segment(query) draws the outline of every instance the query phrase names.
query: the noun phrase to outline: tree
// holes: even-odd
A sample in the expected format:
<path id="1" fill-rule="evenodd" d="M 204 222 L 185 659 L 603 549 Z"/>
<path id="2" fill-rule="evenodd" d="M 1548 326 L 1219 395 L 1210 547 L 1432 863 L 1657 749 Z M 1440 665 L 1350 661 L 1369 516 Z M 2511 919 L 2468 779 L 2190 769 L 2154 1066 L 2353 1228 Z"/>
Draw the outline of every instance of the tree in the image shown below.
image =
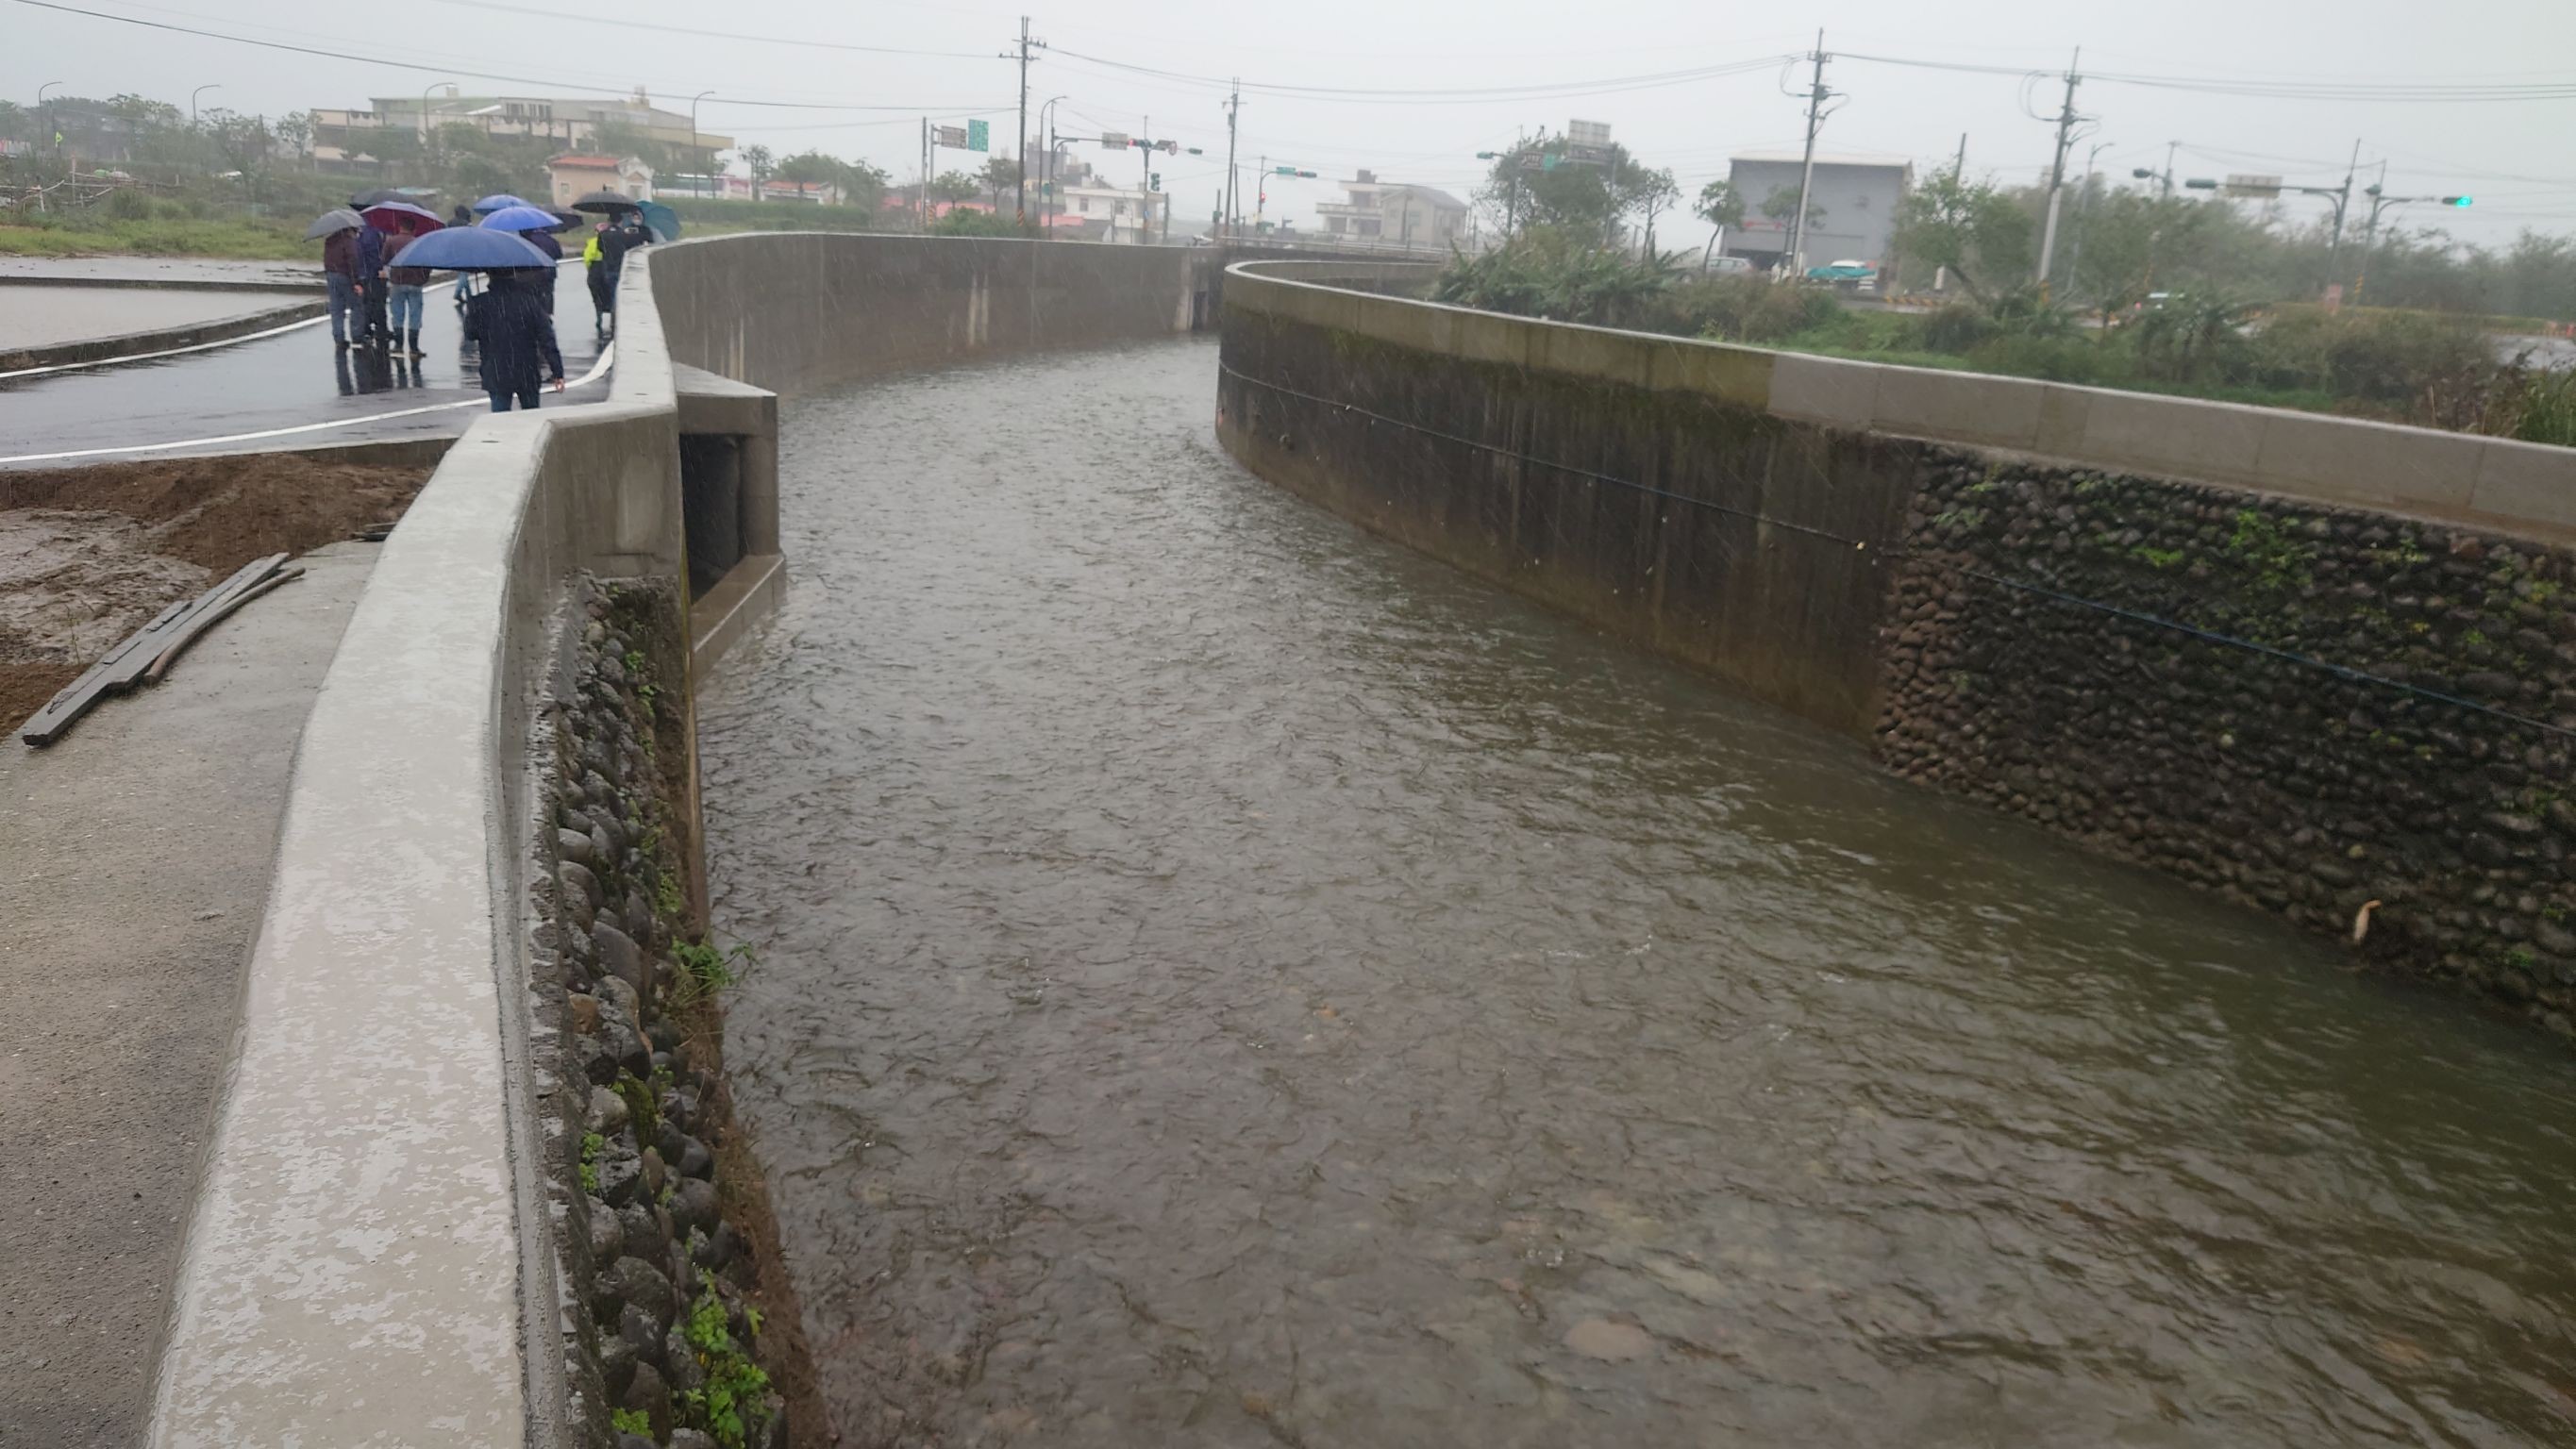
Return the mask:
<path id="1" fill-rule="evenodd" d="M 1702 188 L 1694 207 L 1694 214 L 1711 223 L 1715 228 L 1703 257 L 1703 271 L 1726 230 L 1742 226 L 1745 219 L 1745 201 L 1728 180 L 1711 180 Z"/>
<path id="2" fill-rule="evenodd" d="M 819 151 L 808 151 L 777 161 L 774 173 L 778 179 L 804 184 L 820 184 L 834 186 L 840 190 L 844 204 L 873 211 L 881 207 L 890 178 L 884 171 L 864 162 L 847 162 Z"/>
<path id="3" fill-rule="evenodd" d="M 1669 172 L 1646 167 L 1623 147 L 1611 145 L 1605 161 L 1577 161 L 1563 136 L 1542 132 L 1538 137 L 1498 155 L 1475 199 L 1504 212 L 1511 231 L 1527 225 L 1557 228 L 1610 241 L 1628 216 L 1641 216 L 1650 224 L 1653 215 L 1679 195 Z"/>
<path id="4" fill-rule="evenodd" d="M 2026 209 L 1990 183 L 1966 183 L 1955 170 L 1937 172 L 1903 198 L 1896 208 L 1890 247 L 1899 257 L 1927 268 L 1948 268 L 1976 300 L 1988 301 L 1989 289 L 2028 272 L 2033 264 L 2033 219 Z"/>
<path id="5" fill-rule="evenodd" d="M 299 162 L 309 161 L 312 155 L 314 128 L 312 113 L 308 110 L 290 113 L 272 124 L 271 129 L 277 141 L 287 148 L 292 158 Z"/>
<path id="6" fill-rule="evenodd" d="M 953 203 L 974 199 L 981 191 L 976 179 L 962 172 L 951 171 L 940 174 L 929 183 L 929 194 L 934 201 Z"/>
<path id="7" fill-rule="evenodd" d="M 756 202 L 762 199 L 762 187 L 774 170 L 772 152 L 767 146 L 755 144 L 742 150 L 743 158 L 751 174 L 752 184 L 752 199 Z"/>
<path id="8" fill-rule="evenodd" d="M 979 174 L 979 180 L 991 194 L 995 210 L 999 212 L 1002 193 L 1015 190 L 1019 186 L 1022 174 L 1021 163 L 1011 158 L 995 156 L 989 159 Z"/>
<path id="9" fill-rule="evenodd" d="M 1799 188 L 1784 185 L 1773 189 L 1763 200 L 1758 210 L 1767 218 L 1788 225 L 1798 209 Z M 1810 231 L 1821 227 L 1827 214 L 1827 210 L 1810 197 L 1804 227 Z"/>

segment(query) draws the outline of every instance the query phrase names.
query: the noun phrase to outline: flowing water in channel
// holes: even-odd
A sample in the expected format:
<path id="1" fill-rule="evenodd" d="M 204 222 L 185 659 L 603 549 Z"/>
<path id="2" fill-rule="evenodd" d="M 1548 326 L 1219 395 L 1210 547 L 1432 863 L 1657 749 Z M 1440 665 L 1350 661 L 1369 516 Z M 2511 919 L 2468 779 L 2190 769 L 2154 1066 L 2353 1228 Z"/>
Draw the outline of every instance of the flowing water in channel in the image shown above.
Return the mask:
<path id="1" fill-rule="evenodd" d="M 955 370 L 803 401 L 788 410 L 783 509 L 795 583 L 776 629 L 701 705 L 716 922 L 758 958 L 733 998 L 729 1047 L 845 1443 L 932 1445 L 2532 1445 L 2576 1443 L 2576 1068 L 2562 1048 L 2450 999 L 2345 974 L 2335 953 L 2255 917 L 1874 774 L 1859 750 L 1328 518 L 1236 469 L 1213 444 L 1214 347 L 1179 342 Z"/>

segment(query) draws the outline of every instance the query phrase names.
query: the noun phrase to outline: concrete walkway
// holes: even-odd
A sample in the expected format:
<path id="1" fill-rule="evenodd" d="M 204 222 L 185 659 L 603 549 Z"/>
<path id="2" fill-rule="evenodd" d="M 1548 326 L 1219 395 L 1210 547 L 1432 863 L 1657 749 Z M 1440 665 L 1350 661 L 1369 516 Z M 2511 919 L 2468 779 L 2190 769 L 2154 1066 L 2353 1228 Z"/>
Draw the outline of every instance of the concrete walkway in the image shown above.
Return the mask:
<path id="1" fill-rule="evenodd" d="M 0 353 L 193 325 L 261 313 L 295 301 L 294 297 L 270 292 L 193 290 L 176 288 L 31 287 L 0 284 Z"/>
<path id="2" fill-rule="evenodd" d="M 103 704 L 51 750 L 31 751 L 10 735 L 0 755 L 0 959 L 11 966 L 0 1006 L 0 1280 L 0 1446 L 75 1449 L 138 1443 L 147 1424 L 156 1358 L 199 1166 L 235 1033 L 244 966 L 264 908 L 291 763 L 305 718 L 379 549 L 342 542 L 305 557 L 307 576 L 249 605 L 203 638 L 157 687 Z"/>

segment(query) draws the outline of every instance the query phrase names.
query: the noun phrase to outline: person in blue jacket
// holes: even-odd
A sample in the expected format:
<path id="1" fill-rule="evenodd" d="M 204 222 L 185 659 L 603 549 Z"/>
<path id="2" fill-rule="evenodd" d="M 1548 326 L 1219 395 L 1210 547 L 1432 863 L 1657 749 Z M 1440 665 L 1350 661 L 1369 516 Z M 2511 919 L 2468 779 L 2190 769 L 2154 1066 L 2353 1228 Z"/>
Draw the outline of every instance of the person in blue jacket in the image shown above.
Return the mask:
<path id="1" fill-rule="evenodd" d="M 482 383 L 494 412 L 509 412 L 514 398 L 522 411 L 539 408 L 540 386 L 549 382 L 558 393 L 564 389 L 563 366 L 549 310 L 540 299 L 540 288 L 550 291 L 555 279 L 552 267 L 493 271 L 489 287 L 469 300 L 467 326 L 479 346 Z"/>

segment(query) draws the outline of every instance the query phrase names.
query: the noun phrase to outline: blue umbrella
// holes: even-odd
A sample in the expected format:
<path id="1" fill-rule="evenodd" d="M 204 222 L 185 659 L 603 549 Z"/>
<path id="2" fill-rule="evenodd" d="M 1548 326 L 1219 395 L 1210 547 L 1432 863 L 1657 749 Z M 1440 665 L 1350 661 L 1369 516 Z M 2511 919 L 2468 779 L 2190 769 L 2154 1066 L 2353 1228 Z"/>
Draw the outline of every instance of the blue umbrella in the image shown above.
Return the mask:
<path id="1" fill-rule="evenodd" d="M 408 267 L 422 267 L 461 271 L 552 267 L 552 259 L 514 232 L 476 228 L 453 227 L 421 236 L 404 249 L 399 264 Z"/>
<path id="2" fill-rule="evenodd" d="M 535 204 L 513 195 L 507 194 L 497 194 L 480 199 L 473 203 L 470 209 L 478 214 L 498 211 L 510 207 L 529 207 Z"/>
<path id="3" fill-rule="evenodd" d="M 503 208 L 486 216 L 478 223 L 483 228 L 505 232 L 551 231 L 562 225 L 562 220 L 546 210 L 532 206 L 520 205 Z"/>
<path id="4" fill-rule="evenodd" d="M 681 229 L 680 220 L 673 209 L 659 202 L 648 201 L 640 203 L 639 208 L 646 225 L 656 241 L 667 242 L 678 239 Z"/>

